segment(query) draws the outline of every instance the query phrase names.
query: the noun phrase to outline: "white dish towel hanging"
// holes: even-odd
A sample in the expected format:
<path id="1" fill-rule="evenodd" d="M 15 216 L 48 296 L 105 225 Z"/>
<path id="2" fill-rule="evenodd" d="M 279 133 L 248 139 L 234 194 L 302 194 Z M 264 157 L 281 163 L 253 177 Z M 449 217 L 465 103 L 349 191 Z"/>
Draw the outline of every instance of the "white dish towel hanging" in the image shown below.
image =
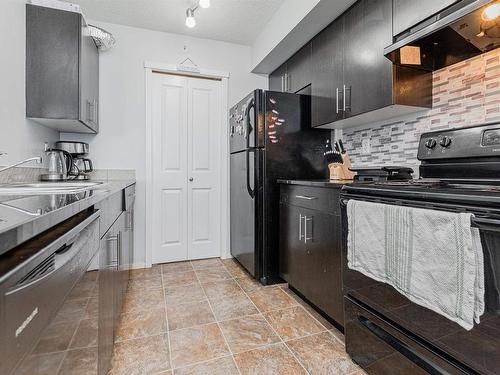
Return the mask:
<path id="1" fill-rule="evenodd" d="M 457 323 L 468 330 L 472 329 L 474 322 L 479 323 L 479 318 L 484 312 L 484 277 L 483 254 L 480 240 L 479 229 L 471 227 L 472 213 L 457 213 L 353 200 L 349 200 L 347 205 L 348 225 L 348 267 L 378 281 L 389 284 L 413 302 L 432 310 Z"/>

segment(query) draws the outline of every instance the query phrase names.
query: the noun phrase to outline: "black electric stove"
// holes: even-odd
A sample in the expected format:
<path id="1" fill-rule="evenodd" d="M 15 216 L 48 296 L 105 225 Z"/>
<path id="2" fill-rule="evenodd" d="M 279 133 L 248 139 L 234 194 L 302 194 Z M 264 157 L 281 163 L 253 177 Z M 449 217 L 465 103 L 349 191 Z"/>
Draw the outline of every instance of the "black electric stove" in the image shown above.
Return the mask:
<path id="1" fill-rule="evenodd" d="M 421 161 L 420 179 L 401 181 L 391 181 L 355 182 L 343 187 L 341 194 L 343 225 L 344 259 L 347 259 L 347 222 L 345 209 L 348 201 L 352 199 L 438 210 L 475 213 L 471 225 L 479 228 L 485 264 L 485 294 L 486 310 L 479 323 L 468 331 L 438 314 L 411 302 L 387 284 L 375 281 L 356 271 L 349 269 L 345 260 L 343 275 L 345 299 L 345 317 L 346 349 L 353 359 L 371 374 L 500 374 L 500 123 L 460 129 L 426 133 L 421 136 L 417 158 Z"/>

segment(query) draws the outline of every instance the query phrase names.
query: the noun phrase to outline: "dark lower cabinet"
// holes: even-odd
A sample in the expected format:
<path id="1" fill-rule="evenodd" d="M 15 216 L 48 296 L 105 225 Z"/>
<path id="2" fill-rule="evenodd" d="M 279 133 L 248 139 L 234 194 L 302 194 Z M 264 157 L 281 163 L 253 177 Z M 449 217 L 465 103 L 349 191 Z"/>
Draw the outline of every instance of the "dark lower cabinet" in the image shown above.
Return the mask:
<path id="1" fill-rule="evenodd" d="M 317 209 L 315 203 L 322 200 L 330 201 L 339 199 L 339 189 L 318 188 L 312 189 L 286 185 L 281 185 L 280 212 L 280 276 L 309 301 L 341 326 L 344 324 L 341 267 L 341 238 L 340 217 L 337 209 L 332 209 L 331 205 L 325 205 L 323 209 Z"/>

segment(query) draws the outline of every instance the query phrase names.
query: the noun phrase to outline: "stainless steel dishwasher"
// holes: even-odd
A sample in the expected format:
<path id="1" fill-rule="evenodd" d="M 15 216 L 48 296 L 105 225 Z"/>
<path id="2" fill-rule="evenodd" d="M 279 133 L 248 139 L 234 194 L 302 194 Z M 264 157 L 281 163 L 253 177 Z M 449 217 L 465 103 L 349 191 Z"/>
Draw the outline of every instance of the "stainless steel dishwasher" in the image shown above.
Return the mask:
<path id="1" fill-rule="evenodd" d="M 99 249 L 99 211 L 89 210 L 78 214 L 27 242 L 18 246 L 2 256 L 0 267 L 0 374 L 11 374 L 24 357 L 37 345 L 42 332 L 51 322 L 73 287 L 86 271 L 91 260 Z"/>

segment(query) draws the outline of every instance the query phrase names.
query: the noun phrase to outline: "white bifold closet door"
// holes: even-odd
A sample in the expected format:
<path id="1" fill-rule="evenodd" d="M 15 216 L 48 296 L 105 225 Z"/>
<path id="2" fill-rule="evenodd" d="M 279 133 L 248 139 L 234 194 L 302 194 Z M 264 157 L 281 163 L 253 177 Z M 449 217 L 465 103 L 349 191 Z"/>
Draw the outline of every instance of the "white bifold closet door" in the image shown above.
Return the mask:
<path id="1" fill-rule="evenodd" d="M 221 139 L 220 132 L 222 118 L 221 105 L 221 81 L 155 73 L 152 80 L 151 90 L 152 146 L 152 184 L 153 188 L 152 207 L 152 262 L 158 263 L 220 256 L 220 193 L 221 189 L 220 166 Z"/>

